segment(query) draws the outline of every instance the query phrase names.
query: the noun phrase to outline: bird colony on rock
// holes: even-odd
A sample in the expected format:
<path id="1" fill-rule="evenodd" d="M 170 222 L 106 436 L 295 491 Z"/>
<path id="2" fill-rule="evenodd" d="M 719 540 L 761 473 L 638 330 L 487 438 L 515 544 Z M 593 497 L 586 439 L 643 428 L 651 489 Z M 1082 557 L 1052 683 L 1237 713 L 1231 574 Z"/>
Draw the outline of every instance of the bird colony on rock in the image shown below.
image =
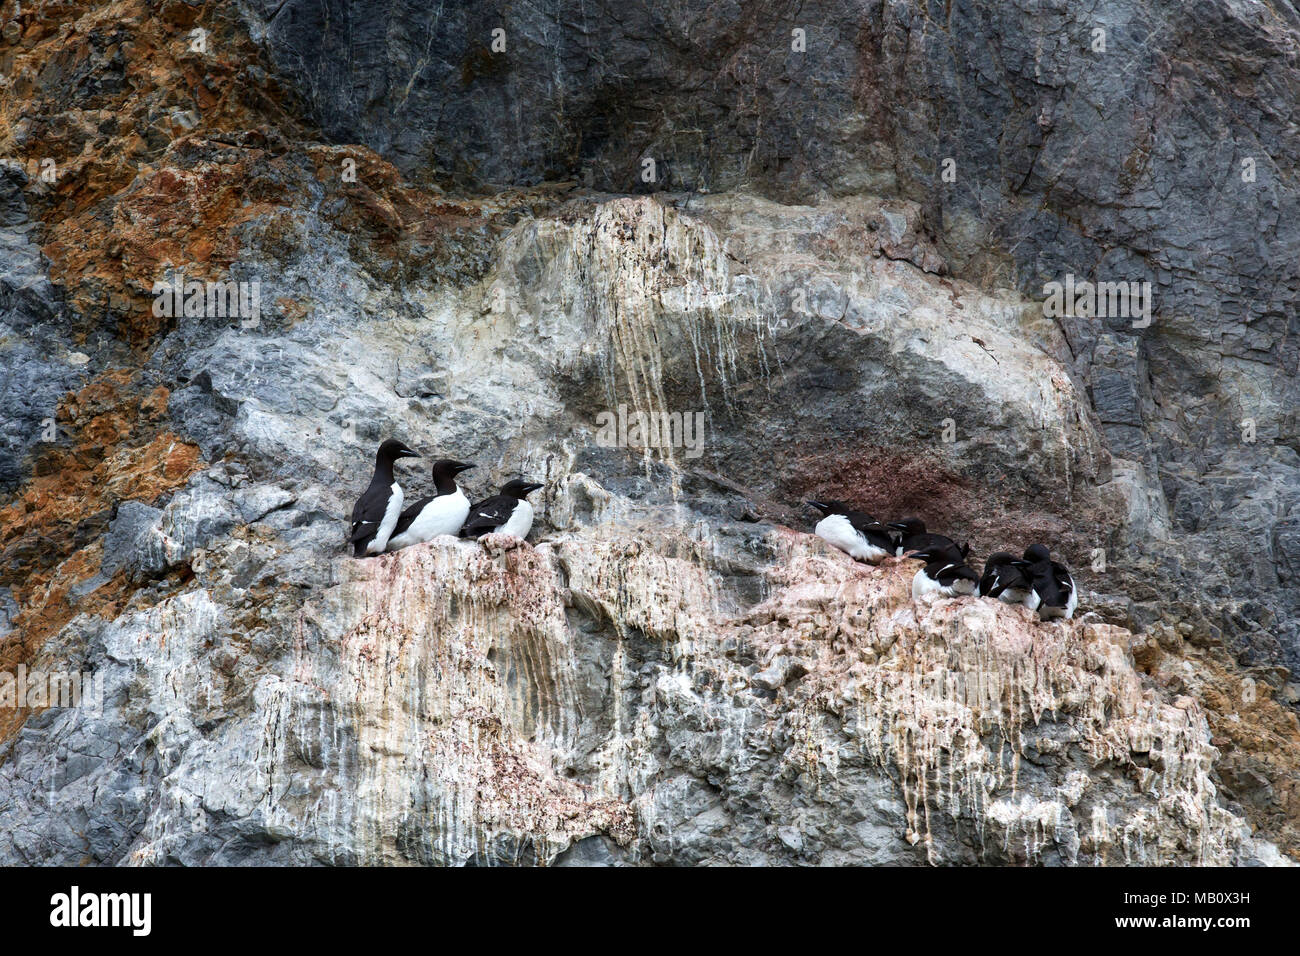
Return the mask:
<path id="1" fill-rule="evenodd" d="M 895 522 L 884 523 L 839 501 L 809 501 L 823 516 L 815 527 L 815 534 L 859 561 L 876 564 L 889 557 L 904 557 L 925 562 L 913 577 L 912 594 L 914 599 L 931 592 L 947 597 L 967 596 L 995 598 L 1009 604 L 1020 604 L 1038 613 L 1041 620 L 1072 618 L 1077 606 L 1077 591 L 1066 565 L 1051 559 L 1050 550 L 1037 542 L 1026 549 L 1020 559 L 1005 551 L 994 552 L 985 562 L 982 577 L 968 565 L 969 542 L 959 545 L 947 536 L 927 531 L 923 520 L 911 516 Z"/>
<path id="2" fill-rule="evenodd" d="M 376 455 L 374 474 L 369 485 L 353 507 L 349 542 L 357 558 L 398 550 L 445 535 L 477 538 L 487 534 L 497 533 L 525 539 L 531 529 L 534 512 L 526 496 L 543 485 L 522 479 L 512 479 L 502 486 L 500 494 L 473 505 L 455 480 L 456 475 L 476 466 L 448 459 L 436 460 L 432 469 L 436 494 L 422 498 L 405 508 L 405 494 L 393 474 L 397 459 L 421 456 L 396 439 L 388 439 L 381 444 Z"/>
<path id="3" fill-rule="evenodd" d="M 875 565 L 888 558 L 905 558 L 925 562 L 913 577 L 912 598 L 932 593 L 946 597 L 983 596 L 1025 606 L 1045 620 L 1074 617 L 1078 594 L 1066 565 L 1051 559 L 1049 548 L 1037 542 L 1026 549 L 1021 558 L 1000 550 L 986 560 L 982 576 L 968 565 L 970 542 L 959 545 L 948 536 L 928 531 L 924 522 L 915 516 L 885 523 L 840 501 L 808 501 L 823 515 L 814 528 L 815 534 L 855 559 Z M 533 509 L 526 496 L 543 485 L 518 477 L 503 484 L 500 494 L 473 505 L 455 480 L 457 474 L 476 466 L 449 459 L 438 459 L 431 468 L 436 492 L 406 507 L 404 493 L 393 472 L 397 459 L 420 456 L 397 439 L 386 439 L 378 448 L 372 481 L 353 508 L 349 542 L 356 558 L 395 551 L 442 536 L 478 537 L 498 533 L 524 540 L 532 527 Z"/>

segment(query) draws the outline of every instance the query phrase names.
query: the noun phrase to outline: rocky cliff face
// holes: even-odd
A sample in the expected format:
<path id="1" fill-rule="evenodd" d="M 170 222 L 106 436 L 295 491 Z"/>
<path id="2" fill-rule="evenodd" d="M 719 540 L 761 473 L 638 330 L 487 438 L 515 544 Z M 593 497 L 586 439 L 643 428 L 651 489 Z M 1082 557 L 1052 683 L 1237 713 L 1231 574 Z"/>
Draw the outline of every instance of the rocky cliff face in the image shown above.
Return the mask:
<path id="1" fill-rule="evenodd" d="M 1295 9 L 1206 0 L 1194 21 L 1161 2 L 1109 3 L 1093 14 L 1051 4 L 830 3 L 799 8 L 500 6 L 295 0 L 230 8 L 123 0 L 22 10 L 5 23 L 0 103 L 0 486 L 0 670 L 85 673 L 94 699 L 72 708 L 39 696 L 0 710 L 0 860 L 75 863 L 1282 863 L 1300 854 L 1296 599 L 1295 317 Z M 861 567 L 809 535 L 808 495 L 844 497 L 881 514 L 920 513 L 987 552 L 1042 537 L 1062 552 L 1085 590 L 1081 620 L 1041 626 L 1019 610 L 980 600 L 910 600 L 908 562 Z M 437 542 L 363 562 L 344 556 L 343 528 L 379 440 L 392 434 L 427 454 L 400 475 L 409 492 L 426 486 L 428 456 L 476 461 L 475 494 L 516 472 L 546 480 L 532 541 Z M 1043 315 L 1041 283 L 1064 276 L 1153 282 L 1153 323 Z M 155 282 L 245 282 L 256 312 L 157 314 Z M 675 423 L 666 442 L 618 429 L 638 418 Z"/>

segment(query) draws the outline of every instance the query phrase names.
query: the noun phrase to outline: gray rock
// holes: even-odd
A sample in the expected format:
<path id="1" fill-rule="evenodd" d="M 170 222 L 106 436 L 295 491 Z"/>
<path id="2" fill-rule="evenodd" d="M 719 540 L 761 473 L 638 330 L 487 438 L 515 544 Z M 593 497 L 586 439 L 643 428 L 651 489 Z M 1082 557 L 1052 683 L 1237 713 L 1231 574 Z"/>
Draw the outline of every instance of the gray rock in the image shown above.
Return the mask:
<path id="1" fill-rule="evenodd" d="M 727 195 L 687 201 L 615 198 L 520 223 L 501 239 L 497 262 L 480 289 L 428 292 L 418 316 L 396 308 L 359 321 L 355 289 L 321 285 L 319 307 L 291 330 L 233 330 L 182 322 L 156 352 L 159 375 L 188 381 L 171 408 L 226 456 L 158 507 L 123 502 L 105 540 L 105 563 L 144 581 L 186 563 L 193 577 L 109 622 L 78 620 L 48 653 L 80 656 L 103 686 L 103 710 L 71 709 L 25 729 L 0 767 L 0 857 L 15 860 L 171 863 L 676 864 L 1068 862 L 1122 859 L 1121 842 L 1095 844 L 1094 807 L 1113 807 L 1105 833 L 1144 813 L 1147 861 L 1184 861 L 1191 836 L 1172 808 L 1193 800 L 1209 860 L 1253 860 L 1239 818 L 1216 804 L 1208 777 L 1143 784 L 1139 766 L 1089 776 L 1093 758 L 1066 742 L 1094 733 L 1103 716 L 1023 701 L 1017 714 L 1061 710 L 1059 718 L 1025 726 L 1027 766 L 1013 794 L 995 772 L 957 768 L 969 797 L 920 826 L 896 777 L 920 772 L 874 720 L 914 694 L 857 703 L 920 665 L 897 661 L 949 625 L 972 641 L 1017 617 L 975 601 L 964 624 L 932 622 L 900 637 L 907 584 L 751 514 L 797 498 L 792 474 L 773 467 L 773 443 L 797 457 L 853 438 L 860 419 L 925 449 L 934 468 L 1056 501 L 1068 481 L 1077 508 L 1101 507 L 1109 492 L 1099 429 L 1063 364 L 1024 341 L 1024 303 L 1012 295 L 937 284 L 914 206 L 893 204 L 887 242 L 912 258 L 861 257 L 858 238 L 886 209 L 860 198 L 801 208 Z M 480 463 L 474 495 L 514 471 L 548 478 L 531 547 L 450 540 L 363 562 L 342 556 L 343 516 L 368 477 L 375 440 L 398 433 L 427 457 L 398 471 L 410 496 L 426 489 L 428 459 L 448 452 Z M 705 416 L 699 459 L 687 447 L 601 448 L 594 435 L 601 410 L 657 401 Z M 1071 664 L 1120 721 L 1139 678 L 1127 665 L 1098 673 L 1101 655 Z M 818 308 L 790 309 L 790 288 L 765 290 L 755 276 L 791 274 L 818 240 Z M 301 260 L 280 263 L 289 281 L 318 267 L 331 238 L 307 234 Z M 1176 738 L 1191 749 L 1168 766 L 1209 766 L 1208 731 L 1200 724 Z M 401 370 L 438 369 L 440 401 L 428 403 Z M 798 398 L 821 388 L 843 390 L 833 421 Z M 956 396 L 982 414 L 960 419 L 955 443 L 940 436 Z M 1183 711 L 1161 698 L 1159 720 L 1181 722 Z M 760 414 L 737 397 L 769 392 Z M 940 733 L 947 721 L 900 714 Z"/>
<path id="2" fill-rule="evenodd" d="M 13 598 L 12 589 L 4 587 L 0 589 L 0 638 L 12 631 L 12 623 L 19 613 L 19 609 Z"/>
<path id="3" fill-rule="evenodd" d="M 163 574 L 187 561 L 196 551 L 225 536 L 240 520 L 240 513 L 251 515 L 250 522 L 285 503 L 281 489 L 263 487 L 240 494 L 238 506 L 230 500 L 228 491 L 209 479 L 201 479 L 173 498 L 164 510 L 133 501 L 122 502 L 105 538 L 102 570 L 108 577 L 124 567 L 133 581 L 141 581 Z"/>
<path id="4" fill-rule="evenodd" d="M 1178 649 L 1221 644 L 1263 673 L 1300 663 L 1295 348 L 1296 147 L 1285 90 L 1296 88 L 1294 12 L 1229 0 L 1115 0 L 1092 12 L 1022 0 L 956 6 L 941 18 L 913 2 L 604 7 L 251 0 L 241 6 L 275 73 L 301 95 L 331 138 L 374 146 L 419 182 L 471 187 L 572 178 L 586 184 L 452 235 L 416 265 L 331 222 L 332 193 L 303 157 L 273 167 L 288 206 L 243 229 L 236 275 L 308 306 L 293 322 L 271 311 L 259 327 L 180 318 L 153 343 L 143 377 L 171 386 L 170 425 L 201 449 L 207 469 L 155 504 L 121 501 L 104 541 L 102 574 L 72 588 L 74 603 L 122 570 L 132 584 L 114 620 L 79 615 L 40 648 L 41 662 L 82 669 L 103 688 L 96 701 L 37 714 L 0 751 L 0 861 L 75 864 L 1092 864 L 1275 863 L 1280 781 L 1212 745 L 1205 659 Z M 991 602 L 910 602 L 905 568 L 858 566 L 809 535 L 800 500 L 825 492 L 890 516 L 916 511 L 984 551 L 1044 537 L 1075 567 L 1091 617 L 1042 628 Z M 479 463 L 465 483 L 480 498 L 510 473 L 546 478 L 530 546 L 448 540 L 361 562 L 342 555 L 348 509 L 368 480 L 375 444 L 393 434 L 426 453 L 397 469 L 409 497 L 427 493 L 429 460 L 445 454 Z M 56 396 L 90 371 L 69 372 L 60 293 L 49 284 L 17 176 L 0 179 L 1 487 L 20 481 Z M 1065 275 L 1152 281 L 1156 320 L 1143 330 L 1120 317 L 1043 316 L 1042 284 Z M 690 442 L 605 441 L 599 421 L 644 411 L 702 424 Z M 1258 159 L 1255 189 L 1237 187 L 1242 154 Z M 1107 27 L 1106 69 L 1088 44 L 1096 22 Z M 808 50 L 790 50 L 791 29 L 805 26 Z M 939 178 L 943 158 L 956 158 L 956 183 Z M 506 53 L 490 51 L 494 27 L 506 29 Z M 197 135 L 187 150 L 225 150 Z"/>
<path id="5" fill-rule="evenodd" d="M 23 224 L 28 218 L 26 201 L 23 195 L 23 189 L 27 182 L 27 175 L 20 164 L 9 160 L 0 161 L 0 227 L 6 228 Z"/>
<path id="6" fill-rule="evenodd" d="M 31 224 L 25 222 L 25 207 L 20 190 L 5 191 L 5 184 L 17 182 L 0 166 L 0 240 L 0 378 L 0 463 L 0 490 L 12 490 L 27 473 L 26 460 L 38 445 L 62 441 L 56 418 L 59 398 L 82 381 L 86 371 L 68 362 L 69 344 L 62 340 L 60 293 L 50 284 Z"/>
<path id="7" fill-rule="evenodd" d="M 161 545 L 161 525 L 163 514 L 161 510 L 140 502 L 127 500 L 121 503 L 104 539 L 104 555 L 101 567 L 106 575 L 111 576 L 124 567 L 132 574 L 151 576 L 162 572 L 166 566 Z"/>
<path id="8" fill-rule="evenodd" d="M 525 9 L 498 3 L 437 10 L 415 1 L 293 0 L 245 7 L 278 72 L 302 93 L 329 136 L 374 147 L 413 176 L 479 185 L 567 178 L 612 191 L 750 189 L 784 200 L 868 192 L 916 200 L 952 268 L 969 279 L 1001 276 L 1040 302 L 1044 282 L 1065 278 L 1153 283 L 1152 325 L 1138 330 L 1125 318 L 1062 317 L 1057 351 L 1092 394 L 1110 451 L 1141 469 L 1143 501 L 1157 497 L 1166 472 L 1196 457 L 1199 482 L 1214 496 L 1224 454 L 1246 452 L 1248 471 L 1269 475 L 1291 509 L 1300 497 L 1300 462 L 1279 436 L 1296 433 L 1290 410 L 1300 404 L 1295 376 L 1300 188 L 1285 173 L 1300 163 L 1288 96 L 1273 93 L 1300 84 L 1289 50 L 1300 27 L 1297 11 L 1234 0 L 1200 0 L 1193 13 L 1171 0 L 1110 0 L 1097 10 L 1071 10 L 1027 0 L 980 0 L 935 19 L 924 4 L 821 0 L 793 11 L 773 2 L 746 3 L 741 13 L 698 1 L 665 17 L 644 4 L 609 8 L 574 2 Z M 1274 588 L 1263 599 L 1276 611 L 1283 665 L 1300 668 L 1300 597 Z M 1236 538 L 1177 519 L 1170 527 L 1183 538 L 1160 545 L 1173 552 L 1233 554 Z M 807 308 L 824 317 L 844 314 L 844 296 L 809 279 Z M 1237 654 L 1252 654 L 1254 636 L 1212 611 Z M 1249 537 L 1266 535 L 1274 513 L 1265 505 L 1240 518 Z M 1200 569 L 1231 590 L 1237 581 L 1230 562 Z M 1249 447 L 1235 437 L 1244 417 L 1268 437 Z M 897 234 L 900 218 L 889 210 L 877 220 L 881 236 Z M 1184 94 L 1203 89 L 1223 90 L 1188 111 Z M 642 159 L 656 158 L 656 182 L 641 182 Z M 842 378 L 804 379 L 804 387 L 837 387 Z M 794 29 L 806 30 L 806 52 L 791 49 Z M 1126 550 L 1153 546 L 1120 530 Z M 956 181 L 940 178 L 946 159 L 955 161 Z M 504 30 L 505 52 L 492 52 L 496 28 Z M 1169 116 L 1167 124 L 1133 120 L 1151 115 Z M 1181 579 L 1178 590 L 1200 589 L 1199 582 Z M 1268 85 L 1239 80 L 1268 75 Z"/>

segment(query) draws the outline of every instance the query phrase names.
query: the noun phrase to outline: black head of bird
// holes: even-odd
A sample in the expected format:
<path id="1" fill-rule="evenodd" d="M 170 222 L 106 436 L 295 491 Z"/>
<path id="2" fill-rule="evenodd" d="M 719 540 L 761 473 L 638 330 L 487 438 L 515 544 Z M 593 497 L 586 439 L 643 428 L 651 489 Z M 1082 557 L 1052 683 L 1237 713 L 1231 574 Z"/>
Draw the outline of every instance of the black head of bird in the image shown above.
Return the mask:
<path id="1" fill-rule="evenodd" d="M 1042 544 L 1036 543 L 1027 548 L 1024 553 L 1024 560 L 1032 564 L 1050 560 L 1050 553 L 1048 548 Z"/>
<path id="2" fill-rule="evenodd" d="M 448 480 L 453 480 L 458 473 L 476 467 L 471 463 L 464 463 L 453 460 L 442 459 L 435 462 L 432 469 L 432 475 L 435 481 Z"/>
<path id="3" fill-rule="evenodd" d="M 910 552 L 904 555 L 906 558 L 924 560 L 927 564 L 934 563 L 941 563 L 955 565 L 963 565 L 966 557 L 962 549 L 953 544 L 946 544 L 936 543 L 926 548 Z"/>
<path id="4" fill-rule="evenodd" d="M 376 457 L 377 463 L 384 462 L 390 464 L 398 459 L 408 457 L 420 457 L 418 453 L 412 450 L 399 440 L 393 439 L 386 439 L 379 447 Z"/>
<path id="5" fill-rule="evenodd" d="M 926 533 L 926 525 L 921 519 L 914 517 L 907 517 L 895 522 L 891 522 L 886 526 L 908 535 L 917 535 Z"/>
<path id="6" fill-rule="evenodd" d="M 543 487 L 543 484 L 529 481 L 521 478 L 513 479 L 501 487 L 501 494 L 519 499 L 525 499 L 530 493 Z"/>
<path id="7" fill-rule="evenodd" d="M 442 459 L 434 463 L 432 473 L 438 495 L 454 494 L 456 490 L 455 476 L 462 471 L 475 467 L 472 463 L 464 463 L 452 460 Z"/>
<path id="8" fill-rule="evenodd" d="M 810 500 L 805 503 L 820 511 L 824 517 L 833 514 L 845 514 L 850 510 L 846 504 L 837 500 L 828 500 L 824 501 Z"/>

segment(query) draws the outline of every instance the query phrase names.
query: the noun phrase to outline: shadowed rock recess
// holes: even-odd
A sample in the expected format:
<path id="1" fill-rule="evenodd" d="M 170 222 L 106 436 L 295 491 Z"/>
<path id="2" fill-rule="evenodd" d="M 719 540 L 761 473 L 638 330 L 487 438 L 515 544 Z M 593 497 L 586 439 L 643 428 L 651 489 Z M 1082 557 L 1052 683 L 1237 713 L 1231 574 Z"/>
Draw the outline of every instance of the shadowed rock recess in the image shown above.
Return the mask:
<path id="1" fill-rule="evenodd" d="M 1300 860 L 1300 439 L 1297 317 L 1300 298 L 1300 15 L 1291 1 L 810 0 L 801 4 L 543 2 L 67 0 L 0 11 L 0 573 L 0 864 L 1280 864 Z M 859 565 L 810 534 L 813 496 L 841 498 L 879 515 L 919 514 L 985 555 L 1044 539 L 1073 567 L 1083 595 L 1075 621 L 1041 625 L 1024 610 L 981 599 L 910 599 L 911 561 Z M 514 473 L 545 481 L 530 542 L 441 540 L 365 561 L 345 555 L 346 517 L 389 435 L 425 453 L 397 467 L 408 496 L 425 495 L 433 457 L 477 462 L 464 478 L 477 499 Z M 1152 283 L 1152 323 L 1043 312 L 1043 284 L 1066 279 Z M 256 312 L 158 314 L 154 284 L 170 281 L 240 282 L 257 293 Z M 702 423 L 678 443 L 610 442 L 602 421 L 645 414 Z M 82 702 L 14 694 L 18 674 L 82 674 Z"/>

